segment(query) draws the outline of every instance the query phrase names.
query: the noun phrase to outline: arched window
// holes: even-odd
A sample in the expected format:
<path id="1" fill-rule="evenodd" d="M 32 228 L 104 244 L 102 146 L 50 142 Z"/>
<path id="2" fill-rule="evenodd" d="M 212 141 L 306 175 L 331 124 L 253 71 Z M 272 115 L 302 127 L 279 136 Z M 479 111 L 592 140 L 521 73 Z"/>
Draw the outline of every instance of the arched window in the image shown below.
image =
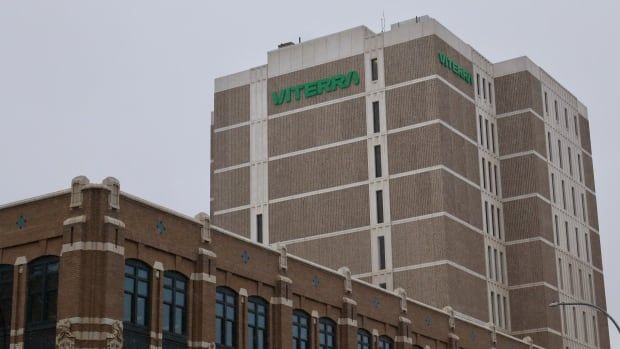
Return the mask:
<path id="1" fill-rule="evenodd" d="M 12 303 L 13 281 L 13 265 L 0 265 L 0 349 L 9 349 L 10 345 L 10 333 L 11 313 Z"/>
<path id="2" fill-rule="evenodd" d="M 292 349 L 309 349 L 309 318 L 308 314 L 300 310 L 296 310 L 293 312 L 292 323 Z"/>
<path id="3" fill-rule="evenodd" d="M 177 272 L 167 270 L 164 274 L 162 314 L 163 322 L 163 348 L 177 349 L 187 348 L 187 284 L 188 286 L 187 278 Z"/>
<path id="4" fill-rule="evenodd" d="M 357 333 L 357 349 L 370 349 L 371 347 L 371 337 L 369 332 L 363 329 L 359 329 Z"/>
<path id="5" fill-rule="evenodd" d="M 217 287 L 216 296 L 216 342 L 217 348 L 225 348 L 227 349 L 236 348 L 237 341 L 236 336 L 237 314 L 237 296 L 235 292 L 228 288 L 224 287 Z"/>
<path id="6" fill-rule="evenodd" d="M 319 349 L 334 349 L 337 347 L 336 340 L 336 326 L 335 322 L 328 318 L 322 317 L 319 321 Z"/>
<path id="7" fill-rule="evenodd" d="M 247 343 L 247 347 L 250 349 L 266 349 L 268 346 L 268 305 L 266 301 L 258 297 L 249 297 L 248 304 L 248 320 Z"/>
<path id="8" fill-rule="evenodd" d="M 124 287 L 123 320 L 124 324 L 123 334 L 125 347 L 135 349 L 150 348 L 150 330 L 149 321 L 151 268 L 146 264 L 138 260 L 130 259 L 125 262 Z"/>
<path id="9" fill-rule="evenodd" d="M 27 348 L 47 349 L 55 348 L 56 321 L 57 315 L 58 280 L 59 262 L 59 258 L 55 256 L 47 256 L 36 259 L 29 263 L 28 268 L 27 303 L 25 346 Z"/>
<path id="10" fill-rule="evenodd" d="M 378 349 L 393 349 L 394 346 L 393 343 L 392 339 L 386 336 L 382 336 L 380 337 L 379 338 L 379 342 Z"/>

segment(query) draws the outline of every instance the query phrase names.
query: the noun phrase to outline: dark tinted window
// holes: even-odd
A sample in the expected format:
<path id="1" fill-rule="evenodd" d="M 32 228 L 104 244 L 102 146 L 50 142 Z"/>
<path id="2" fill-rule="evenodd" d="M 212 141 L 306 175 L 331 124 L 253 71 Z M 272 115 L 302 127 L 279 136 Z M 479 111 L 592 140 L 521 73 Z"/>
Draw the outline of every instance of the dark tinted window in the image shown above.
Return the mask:
<path id="1" fill-rule="evenodd" d="M 10 347 L 10 328 L 12 301 L 13 283 L 13 265 L 0 265 L 0 348 L 7 349 Z"/>
<path id="2" fill-rule="evenodd" d="M 327 318 L 321 318 L 319 322 L 319 349 L 336 349 L 336 324 L 331 320 Z"/>
<path id="3" fill-rule="evenodd" d="M 293 314 L 292 321 L 292 349 L 309 349 L 309 319 L 308 315 L 304 312 L 297 310 L 295 310 Z"/>
<path id="4" fill-rule="evenodd" d="M 236 344 L 237 302 L 237 296 L 235 292 L 225 287 L 218 287 L 216 294 L 216 340 L 217 348 L 236 348 Z"/>
<path id="5" fill-rule="evenodd" d="M 248 303 L 248 324 L 247 343 L 249 349 L 264 349 L 268 348 L 268 306 L 267 302 L 257 297 L 250 297 Z"/>
<path id="6" fill-rule="evenodd" d="M 370 349 L 371 347 L 371 337 L 369 332 L 365 330 L 361 329 L 357 331 L 357 349 Z"/>

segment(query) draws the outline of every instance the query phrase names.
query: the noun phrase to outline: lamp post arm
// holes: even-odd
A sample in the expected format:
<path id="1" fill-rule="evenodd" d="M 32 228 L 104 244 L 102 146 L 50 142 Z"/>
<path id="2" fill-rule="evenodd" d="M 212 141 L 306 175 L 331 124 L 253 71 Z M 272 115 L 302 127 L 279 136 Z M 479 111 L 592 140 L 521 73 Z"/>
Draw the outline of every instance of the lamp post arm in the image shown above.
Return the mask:
<path id="1" fill-rule="evenodd" d="M 620 327 L 613 317 L 605 310 L 598 306 L 592 304 L 579 302 L 556 302 L 558 303 L 553 303 L 549 305 L 552 306 L 586 306 L 591 307 L 596 309 L 607 316 L 612 322 L 615 326 L 618 332 L 620 333 Z"/>

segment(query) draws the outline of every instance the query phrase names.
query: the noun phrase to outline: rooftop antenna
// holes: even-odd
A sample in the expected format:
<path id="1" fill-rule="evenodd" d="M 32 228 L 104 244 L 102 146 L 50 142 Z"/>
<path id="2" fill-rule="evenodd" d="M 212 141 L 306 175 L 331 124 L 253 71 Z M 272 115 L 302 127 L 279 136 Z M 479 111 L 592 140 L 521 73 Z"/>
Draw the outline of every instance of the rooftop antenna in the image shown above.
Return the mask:
<path id="1" fill-rule="evenodd" d="M 383 33 L 385 30 L 385 13 L 383 10 L 381 20 L 381 32 Z"/>

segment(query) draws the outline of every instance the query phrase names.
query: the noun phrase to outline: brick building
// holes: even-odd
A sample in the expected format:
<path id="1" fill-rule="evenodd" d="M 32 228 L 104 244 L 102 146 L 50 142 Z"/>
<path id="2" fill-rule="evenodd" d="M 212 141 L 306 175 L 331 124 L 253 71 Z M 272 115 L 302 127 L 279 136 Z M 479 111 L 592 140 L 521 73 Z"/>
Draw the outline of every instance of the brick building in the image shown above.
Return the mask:
<path id="1" fill-rule="evenodd" d="M 550 348 L 609 348 L 607 319 L 591 309 L 564 308 L 561 312 L 546 306 L 553 301 L 588 302 L 606 308 L 587 108 L 571 93 L 525 56 L 494 64 L 431 17 L 426 16 L 394 24 L 388 31 L 376 33 L 362 26 L 296 44 L 287 43 L 267 53 L 267 64 L 216 79 L 212 128 L 212 224 L 260 243 L 285 245 L 290 252 L 333 269 L 347 264 L 355 277 L 390 290 L 403 287 L 414 299 L 439 308 L 450 306 L 461 315 L 483 322 L 493 322 L 501 333 L 533 337 L 535 342 Z"/>
<path id="2" fill-rule="evenodd" d="M 273 248 L 211 226 L 207 215 L 202 213 L 192 218 L 120 191 L 120 183 L 110 176 L 100 184 L 91 184 L 85 176 L 73 179 L 71 189 L 0 206 L 0 348 L 22 349 L 75 348 L 360 348 L 366 349 L 409 348 L 481 348 L 526 349 L 535 347 L 528 336 L 524 341 L 497 331 L 494 326 L 464 318 L 449 308 L 437 309 L 408 298 L 404 289 L 389 291 L 353 278 L 347 267 L 334 271 L 288 254 L 286 248 Z"/>

